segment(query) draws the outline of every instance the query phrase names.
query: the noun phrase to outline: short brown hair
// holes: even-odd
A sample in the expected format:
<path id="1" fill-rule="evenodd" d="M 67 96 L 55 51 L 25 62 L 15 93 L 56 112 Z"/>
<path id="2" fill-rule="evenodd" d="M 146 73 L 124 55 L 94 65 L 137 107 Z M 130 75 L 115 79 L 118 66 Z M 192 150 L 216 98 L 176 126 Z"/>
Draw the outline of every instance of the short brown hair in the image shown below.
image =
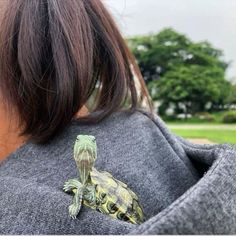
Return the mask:
<path id="1" fill-rule="evenodd" d="M 102 111 L 96 116 L 88 116 L 78 119 L 84 122 L 98 122 L 115 111 L 122 109 L 125 105 L 130 104 L 128 109 L 133 111 L 142 104 L 144 100 L 148 101 L 148 106 L 152 111 L 152 103 L 150 99 L 144 82 L 135 61 L 111 16 L 100 0 L 10 0 L 0 27 L 0 61 L 1 91 L 9 107 L 16 109 L 20 119 L 20 123 L 23 127 L 22 135 L 29 135 L 33 141 L 42 143 L 47 141 L 68 125 L 75 115 L 88 100 L 96 87 L 97 94 L 93 111 Z M 140 95 L 138 93 L 135 84 L 135 75 L 139 83 Z"/>

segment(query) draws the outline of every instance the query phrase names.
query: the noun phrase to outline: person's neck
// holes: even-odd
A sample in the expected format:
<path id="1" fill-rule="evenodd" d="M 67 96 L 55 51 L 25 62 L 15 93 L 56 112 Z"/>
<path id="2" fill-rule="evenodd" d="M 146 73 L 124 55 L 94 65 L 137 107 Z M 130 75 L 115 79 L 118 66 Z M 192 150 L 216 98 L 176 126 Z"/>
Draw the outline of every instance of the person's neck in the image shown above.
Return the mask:
<path id="1" fill-rule="evenodd" d="M 16 127 L 16 121 L 8 116 L 4 113 L 4 109 L 2 109 L 2 113 L 0 117 L 0 163 L 4 160 L 13 152 L 21 146 L 26 142 L 27 142 L 28 138 L 19 135 L 19 131 Z M 80 111 L 76 114 L 76 117 L 80 117 L 85 116 L 89 113 L 87 108 L 85 107 L 87 106 L 83 106 Z"/>

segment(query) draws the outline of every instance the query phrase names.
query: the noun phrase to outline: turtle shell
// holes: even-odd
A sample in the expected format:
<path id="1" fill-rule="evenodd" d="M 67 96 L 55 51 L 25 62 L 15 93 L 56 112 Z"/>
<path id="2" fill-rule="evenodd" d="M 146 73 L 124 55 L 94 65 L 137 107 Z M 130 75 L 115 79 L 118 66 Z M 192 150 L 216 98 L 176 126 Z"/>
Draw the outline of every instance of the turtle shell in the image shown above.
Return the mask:
<path id="1" fill-rule="evenodd" d="M 141 224 L 144 220 L 143 212 L 139 203 L 137 195 L 124 183 L 114 178 L 110 173 L 103 171 L 99 172 L 94 167 L 90 173 L 90 184 L 95 186 L 96 194 L 96 203 L 92 205 L 84 199 L 84 204 L 91 208 L 103 213 L 109 215 L 114 218 L 136 224 Z"/>

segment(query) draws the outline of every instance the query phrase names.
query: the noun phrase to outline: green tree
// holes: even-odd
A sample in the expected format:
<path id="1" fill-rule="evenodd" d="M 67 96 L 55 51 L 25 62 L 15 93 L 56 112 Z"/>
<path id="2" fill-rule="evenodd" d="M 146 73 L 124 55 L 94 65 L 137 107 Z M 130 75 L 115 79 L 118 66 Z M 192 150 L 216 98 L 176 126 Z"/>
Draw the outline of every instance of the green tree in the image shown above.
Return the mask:
<path id="1" fill-rule="evenodd" d="M 139 65 L 144 76 L 146 81 L 150 81 L 156 79 L 165 74 L 165 73 L 178 65 L 192 65 L 213 66 L 221 67 L 224 71 L 228 65 L 221 59 L 222 55 L 222 51 L 217 49 L 213 48 L 210 43 L 206 42 L 194 43 L 184 35 L 176 32 L 172 29 L 168 28 L 163 30 L 159 33 L 155 35 L 133 37 L 128 40 L 129 45 L 136 58 Z"/>
<path id="2" fill-rule="evenodd" d="M 179 105 L 184 104 L 185 108 L 185 112 L 193 114 L 197 112 L 206 110 L 206 104 L 209 103 L 215 102 L 215 104 L 222 104 L 222 100 L 227 97 L 226 94 L 230 87 L 230 83 L 227 81 L 222 79 L 222 70 L 215 68 L 204 67 L 197 65 L 192 65 L 188 66 L 180 66 L 173 68 L 157 81 L 153 81 L 148 84 L 148 87 L 154 100 L 159 100 L 166 104 L 175 104 L 177 110 L 181 110 Z"/>
<path id="3" fill-rule="evenodd" d="M 154 100 L 161 100 L 165 108 L 171 103 L 178 108 L 181 104 L 185 104 L 186 111 L 193 113 L 200 111 L 204 111 L 207 103 L 211 103 L 215 107 L 224 104 L 229 90 L 230 84 L 225 79 L 225 71 L 228 65 L 222 58 L 223 54 L 221 50 L 215 49 L 209 42 L 200 42 L 196 43 L 192 41 L 184 35 L 178 33 L 172 29 L 168 28 L 155 35 L 135 37 L 128 40 L 131 49 L 136 57 L 142 73 Z"/>

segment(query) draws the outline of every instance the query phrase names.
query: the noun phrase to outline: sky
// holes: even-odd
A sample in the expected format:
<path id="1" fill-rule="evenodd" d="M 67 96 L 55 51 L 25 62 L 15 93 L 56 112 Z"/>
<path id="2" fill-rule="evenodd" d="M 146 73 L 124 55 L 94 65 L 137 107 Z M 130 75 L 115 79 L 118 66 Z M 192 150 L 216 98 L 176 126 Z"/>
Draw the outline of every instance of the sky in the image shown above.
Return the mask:
<path id="1" fill-rule="evenodd" d="M 231 61 L 231 64 L 226 73 L 227 78 L 236 77 L 236 0 L 103 0 L 114 16 L 124 36 L 140 35 L 159 32 L 161 30 L 166 27 L 171 27 L 178 31 L 178 32 L 186 34 L 189 38 L 195 41 L 200 41 L 207 40 L 215 47 L 224 50 L 224 59 L 229 62 Z"/>

